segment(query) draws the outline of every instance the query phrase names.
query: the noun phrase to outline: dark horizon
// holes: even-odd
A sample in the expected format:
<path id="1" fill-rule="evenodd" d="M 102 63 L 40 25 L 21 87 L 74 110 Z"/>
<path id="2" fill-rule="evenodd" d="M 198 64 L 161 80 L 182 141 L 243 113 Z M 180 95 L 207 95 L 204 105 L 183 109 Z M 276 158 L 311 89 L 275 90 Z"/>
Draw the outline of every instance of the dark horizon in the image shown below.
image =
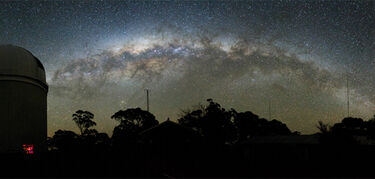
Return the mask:
<path id="1" fill-rule="evenodd" d="M 375 113 L 371 118 L 365 119 L 359 118 L 355 116 L 346 116 L 339 120 L 339 122 L 335 123 L 327 123 L 321 120 L 319 121 L 313 126 L 316 130 L 316 132 L 307 134 L 300 131 L 290 129 L 291 132 L 298 133 L 298 135 L 315 135 L 320 133 L 318 132 L 321 132 L 319 127 L 320 123 L 322 123 L 327 126 L 331 126 L 331 127 L 338 123 L 340 123 L 343 119 L 348 118 L 360 119 L 364 121 L 365 122 L 371 121 L 371 120 L 375 119 Z M 172 121 L 178 123 L 179 121 L 187 111 L 193 111 L 198 109 L 201 107 L 205 107 L 209 104 L 206 104 L 208 99 L 207 98 L 206 103 L 199 103 L 196 105 L 191 106 L 188 108 L 184 109 L 179 112 L 179 117 L 175 119 L 168 118 L 164 120 L 160 120 L 156 119 L 159 123 L 162 123 L 168 121 Z M 232 108 L 223 108 L 229 110 L 234 110 L 238 113 L 248 113 L 248 112 L 252 113 L 262 119 L 269 121 L 275 120 L 280 121 L 280 120 L 273 118 L 266 118 L 262 117 L 257 114 L 252 112 L 253 111 L 237 111 L 236 109 Z M 74 129 L 61 128 L 59 129 L 58 130 L 71 131 L 79 134 L 80 129 L 75 126 Z M 146 111 L 148 111 L 145 109 L 140 107 L 136 107 L 134 108 L 130 108 L 120 109 L 116 112 L 120 111 L 124 111 L 130 109 L 140 109 Z M 86 111 L 92 113 L 93 115 L 92 121 L 96 123 L 97 121 L 95 117 L 96 112 L 92 111 Z M 111 137 L 113 133 L 113 130 L 108 133 L 104 131 L 99 131 L 97 132 L 102 132 L 107 134 Z M 113 113 L 112 115 L 107 118 L 113 122 L 113 119 L 110 118 L 117 113 Z M 100 128 L 100 126 L 99 126 L 94 125 L 93 129 L 97 130 L 98 127 Z M 53 135 L 47 137 L 53 137 L 53 136 L 57 130 L 56 131 L 53 131 Z M 85 111 L 85 109 L 80 109 L 76 111 Z M 152 114 L 153 116 L 153 114 L 150 110 L 150 114 Z M 74 117 L 70 117 L 71 120 Z M 72 120 L 70 124 L 73 124 Z M 115 127 L 119 124 L 117 122 L 117 124 Z"/>
<path id="2" fill-rule="evenodd" d="M 0 152 L 1 166 L 3 171 L 0 176 L 9 177 L 81 177 L 110 178 L 114 177 L 169 178 L 238 178 L 269 177 L 273 178 L 286 177 L 315 177 L 320 178 L 335 177 L 371 177 L 375 174 L 368 163 L 375 159 L 375 117 L 368 121 L 358 118 L 347 117 L 340 122 L 331 126 L 321 122 L 316 126 L 320 131 L 314 135 L 301 135 L 297 132 L 290 131 L 286 125 L 279 121 L 263 119 L 249 111 L 243 112 L 238 112 L 233 109 L 225 109 L 218 103 L 211 99 L 207 99 L 207 105 L 199 106 L 189 111 L 185 111 L 177 123 L 169 120 L 159 123 L 152 114 L 139 108 L 131 108 L 119 111 L 112 115 L 111 119 L 118 122 L 111 137 L 92 128 L 97 125 L 93 120 L 95 115 L 88 111 L 79 110 L 72 114 L 72 121 L 80 130 L 79 134 L 66 130 L 57 130 L 53 136 L 40 144 L 25 144 L 12 151 Z M 19 168 L 20 163 L 26 167 Z"/>

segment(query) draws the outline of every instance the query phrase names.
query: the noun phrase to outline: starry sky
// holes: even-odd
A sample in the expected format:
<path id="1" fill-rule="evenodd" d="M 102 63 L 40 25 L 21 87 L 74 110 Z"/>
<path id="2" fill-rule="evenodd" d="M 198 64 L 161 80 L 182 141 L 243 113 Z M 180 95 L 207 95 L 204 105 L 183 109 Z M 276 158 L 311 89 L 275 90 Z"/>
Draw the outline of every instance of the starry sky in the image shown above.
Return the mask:
<path id="1" fill-rule="evenodd" d="M 347 114 L 347 81 L 349 86 L 350 115 L 367 119 L 375 114 L 375 0 L 341 1 L 298 0 L 236 1 L 117 1 L 113 0 L 101 1 L 69 1 L 65 0 L 43 1 L 6 1 L 0 1 L 0 43 L 18 45 L 31 51 L 45 66 L 50 90 L 48 96 L 48 133 L 50 137 L 58 128 L 79 132 L 70 116 L 78 109 L 88 110 L 95 114 L 96 129 L 111 135 L 116 122 L 109 117 L 120 109 L 136 107 L 146 108 L 146 100 L 145 89 L 150 89 L 150 110 L 161 123 L 169 117 L 173 120 L 177 120 L 181 110 L 188 109 L 210 98 L 219 103 L 225 108 L 235 108 L 238 112 L 251 111 L 263 118 L 273 118 L 286 123 L 291 130 L 309 134 L 317 132 L 316 125 L 319 120 L 332 124 L 341 121 Z"/>

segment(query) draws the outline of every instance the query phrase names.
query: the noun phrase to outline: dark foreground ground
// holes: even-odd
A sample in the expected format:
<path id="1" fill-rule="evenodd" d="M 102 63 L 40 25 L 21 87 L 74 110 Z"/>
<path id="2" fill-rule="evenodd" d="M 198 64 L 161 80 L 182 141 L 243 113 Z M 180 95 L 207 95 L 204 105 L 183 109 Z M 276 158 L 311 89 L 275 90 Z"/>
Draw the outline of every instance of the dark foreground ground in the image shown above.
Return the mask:
<path id="1" fill-rule="evenodd" d="M 375 159 L 375 146 L 345 145 L 336 145 L 332 146 L 322 145 L 299 146 L 293 145 L 225 146 L 158 147 L 152 146 L 139 145 L 131 147 L 125 147 L 120 150 L 112 151 L 98 151 L 94 149 L 79 152 L 75 151 L 65 152 L 53 151 L 31 155 L 21 154 L 1 154 L 1 177 L 111 177 L 170 177 L 174 178 L 199 177 L 228 177 L 232 178 L 243 177 L 332 177 L 375 177 L 374 163 Z"/>

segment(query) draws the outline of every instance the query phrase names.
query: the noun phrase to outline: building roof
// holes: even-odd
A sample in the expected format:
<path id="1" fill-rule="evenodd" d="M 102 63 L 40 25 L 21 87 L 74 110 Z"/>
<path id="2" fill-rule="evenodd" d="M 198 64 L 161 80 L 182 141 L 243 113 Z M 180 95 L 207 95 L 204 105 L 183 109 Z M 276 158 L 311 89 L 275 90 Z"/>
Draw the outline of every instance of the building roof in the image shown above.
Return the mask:
<path id="1" fill-rule="evenodd" d="M 36 80 L 40 82 L 45 85 L 47 85 L 46 80 L 45 74 L 45 70 L 42 64 L 32 53 L 25 49 L 17 46 L 9 45 L 0 45 L 0 76 L 5 76 L 22 77 L 31 79 Z"/>
<path id="2" fill-rule="evenodd" d="M 154 137 L 162 135 L 185 136 L 187 137 L 189 136 L 191 137 L 192 136 L 196 137 L 199 136 L 197 132 L 191 129 L 180 125 L 176 123 L 169 120 L 166 121 L 156 126 L 146 130 L 140 133 L 141 136 L 148 137 Z"/>
<path id="3" fill-rule="evenodd" d="M 242 143 L 245 144 L 319 144 L 319 136 L 317 135 L 293 135 L 289 136 L 256 136 Z"/>

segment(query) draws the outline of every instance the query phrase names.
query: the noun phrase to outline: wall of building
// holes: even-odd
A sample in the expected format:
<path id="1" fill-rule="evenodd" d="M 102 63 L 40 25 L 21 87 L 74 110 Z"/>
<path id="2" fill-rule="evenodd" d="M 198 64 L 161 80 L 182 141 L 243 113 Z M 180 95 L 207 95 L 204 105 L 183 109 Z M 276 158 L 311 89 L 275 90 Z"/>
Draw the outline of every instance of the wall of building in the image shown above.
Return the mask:
<path id="1" fill-rule="evenodd" d="M 0 76 L 0 148 L 0 152 L 9 152 L 18 149 L 22 149 L 22 144 L 33 144 L 36 148 L 47 139 L 47 92 L 46 85 L 36 80 L 20 77 Z"/>

